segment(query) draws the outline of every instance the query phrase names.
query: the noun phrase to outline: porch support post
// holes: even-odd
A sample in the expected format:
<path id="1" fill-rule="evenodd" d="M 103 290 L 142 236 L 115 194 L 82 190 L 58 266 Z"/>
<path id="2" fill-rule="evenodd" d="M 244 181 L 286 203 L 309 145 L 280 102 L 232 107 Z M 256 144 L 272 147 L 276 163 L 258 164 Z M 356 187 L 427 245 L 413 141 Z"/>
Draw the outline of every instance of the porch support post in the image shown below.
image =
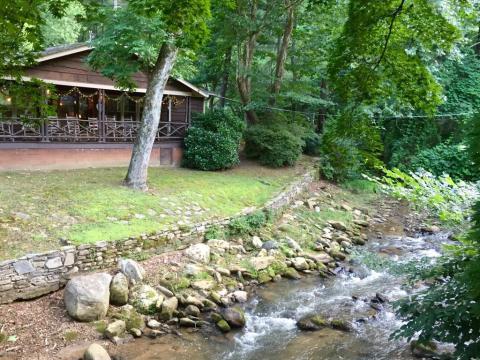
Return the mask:
<path id="1" fill-rule="evenodd" d="M 41 142 L 49 142 L 48 133 L 48 125 L 49 121 L 48 118 L 46 119 L 42 119 L 40 125 Z M 48 106 L 48 95 L 46 90 L 43 90 L 44 101 Z"/>
<path id="2" fill-rule="evenodd" d="M 168 99 L 168 125 L 167 136 L 169 137 L 171 134 L 171 130 L 172 112 L 172 97 L 169 96 Z"/>
<path id="3" fill-rule="evenodd" d="M 187 122 L 190 126 L 191 122 L 191 97 L 188 96 L 187 99 Z"/>
<path id="4" fill-rule="evenodd" d="M 99 142 L 105 142 L 105 121 L 104 123 L 105 117 L 105 103 L 104 90 L 100 89 L 98 89 L 98 116 L 97 116 L 99 136 Z"/>

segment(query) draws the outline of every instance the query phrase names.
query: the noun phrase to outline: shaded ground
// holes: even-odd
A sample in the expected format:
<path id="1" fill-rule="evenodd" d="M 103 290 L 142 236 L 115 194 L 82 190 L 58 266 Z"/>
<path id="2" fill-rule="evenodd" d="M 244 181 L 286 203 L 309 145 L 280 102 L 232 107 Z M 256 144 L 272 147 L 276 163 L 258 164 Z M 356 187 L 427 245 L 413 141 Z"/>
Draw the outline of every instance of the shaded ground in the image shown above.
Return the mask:
<path id="1" fill-rule="evenodd" d="M 63 238 L 77 244 L 105 240 L 116 240 L 164 229 L 172 225 L 183 225 L 217 217 L 223 217 L 235 214 L 245 208 L 261 205 L 276 194 L 298 174 L 304 171 L 304 163 L 295 168 L 270 169 L 245 161 L 241 166 L 232 170 L 220 172 L 205 172 L 176 168 L 151 168 L 149 174 L 149 191 L 145 193 L 131 190 L 120 185 L 127 169 L 118 168 L 25 172 L 0 172 L 0 260 L 17 257 L 30 252 L 38 252 L 58 248 Z"/>

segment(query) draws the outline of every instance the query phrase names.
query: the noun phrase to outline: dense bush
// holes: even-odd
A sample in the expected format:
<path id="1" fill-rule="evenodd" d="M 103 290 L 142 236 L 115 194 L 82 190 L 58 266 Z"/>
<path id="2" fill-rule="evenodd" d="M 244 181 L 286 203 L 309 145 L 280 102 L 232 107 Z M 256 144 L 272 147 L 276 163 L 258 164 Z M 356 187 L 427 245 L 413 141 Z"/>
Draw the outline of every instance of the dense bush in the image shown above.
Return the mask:
<path id="1" fill-rule="evenodd" d="M 188 130 L 185 139 L 185 149 L 183 159 L 183 166 L 203 170 L 217 170 L 230 168 L 239 163 L 238 153 L 239 143 L 241 139 L 244 128 L 244 122 L 230 111 L 218 110 L 213 110 L 197 116 Z"/>
<path id="2" fill-rule="evenodd" d="M 264 116 L 261 123 L 249 127 L 245 133 L 245 153 L 247 157 L 258 160 L 261 164 L 274 167 L 293 166 L 299 158 L 306 145 L 306 139 L 312 142 L 316 141 L 313 126 L 304 119 L 291 120 L 280 114 L 269 114 Z"/>
<path id="3" fill-rule="evenodd" d="M 362 172 L 373 169 L 381 165 L 379 158 L 383 148 L 379 132 L 369 117 L 361 113 L 344 113 L 341 116 L 330 118 L 325 125 L 324 132 L 321 138 L 320 151 L 320 156 L 321 174 L 326 178 L 330 180 L 341 181 L 360 177 Z"/>
<path id="4" fill-rule="evenodd" d="M 232 236 L 243 236 L 249 234 L 265 225 L 267 221 L 266 214 L 262 211 L 256 211 L 251 214 L 235 218 L 230 223 L 228 227 L 229 235 Z"/>
<path id="5" fill-rule="evenodd" d="M 466 145 L 456 144 L 442 143 L 430 149 L 425 149 L 419 152 L 411 161 L 411 168 L 414 170 L 421 168 L 427 170 L 435 175 L 439 176 L 446 173 L 455 179 L 472 180 L 478 179 L 479 175 L 479 169 L 475 166 L 468 153 Z"/>

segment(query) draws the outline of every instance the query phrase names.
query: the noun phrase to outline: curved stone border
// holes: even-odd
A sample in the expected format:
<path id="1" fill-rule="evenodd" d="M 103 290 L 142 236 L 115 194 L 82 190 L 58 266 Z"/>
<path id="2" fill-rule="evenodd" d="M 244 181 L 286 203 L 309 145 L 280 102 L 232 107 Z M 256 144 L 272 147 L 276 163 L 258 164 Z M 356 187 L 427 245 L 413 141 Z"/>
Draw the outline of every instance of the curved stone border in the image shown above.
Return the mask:
<path id="1" fill-rule="evenodd" d="M 60 249 L 39 254 L 30 254 L 18 259 L 0 262 L 0 305 L 22 299 L 31 299 L 57 290 L 64 286 L 73 273 L 113 267 L 121 256 L 130 256 L 132 253 L 168 245 L 179 246 L 199 241 L 210 227 L 226 227 L 233 219 L 250 214 L 256 211 L 278 211 L 289 204 L 315 180 L 315 170 L 310 170 L 260 208 L 250 208 L 235 216 L 198 223 L 187 229 L 178 227 L 148 235 L 116 241 L 103 241 L 92 244 L 84 244 L 76 246 L 65 246 Z"/>

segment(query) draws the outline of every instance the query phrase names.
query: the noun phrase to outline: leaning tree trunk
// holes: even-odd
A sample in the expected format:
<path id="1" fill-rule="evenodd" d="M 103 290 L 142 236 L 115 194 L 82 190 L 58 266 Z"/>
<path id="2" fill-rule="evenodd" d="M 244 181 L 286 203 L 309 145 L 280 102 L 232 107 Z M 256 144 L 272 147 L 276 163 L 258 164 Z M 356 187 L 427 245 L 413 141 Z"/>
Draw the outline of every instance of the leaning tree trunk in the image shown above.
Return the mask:
<path id="1" fill-rule="evenodd" d="M 276 64 L 275 71 L 274 80 L 271 89 L 271 95 L 269 99 L 269 105 L 275 105 L 278 95 L 280 91 L 281 85 L 284 76 L 286 57 L 287 59 L 288 48 L 294 27 L 294 14 L 295 6 L 289 0 L 287 3 L 287 17 L 282 36 L 281 42 L 277 52 Z"/>
<path id="2" fill-rule="evenodd" d="M 252 90 L 251 85 L 251 74 L 258 32 L 252 32 L 248 37 L 246 41 L 239 45 L 238 54 L 239 58 L 239 62 L 237 70 L 237 84 L 241 102 L 243 106 L 248 107 L 251 102 L 251 94 Z M 252 109 L 247 109 L 245 112 L 249 124 L 254 124 L 258 122 L 258 118 L 256 112 Z"/>
<path id="3" fill-rule="evenodd" d="M 178 50 L 174 45 L 164 43 L 161 48 L 153 71 L 150 75 L 147 91 L 144 100 L 144 107 L 141 122 L 133 149 L 128 171 L 124 182 L 126 186 L 136 189 L 143 190 L 147 190 L 147 176 L 149 161 L 159 124 L 164 90 L 171 70 L 175 62 Z"/>
<path id="4" fill-rule="evenodd" d="M 230 68 L 231 66 L 232 48 L 233 47 L 229 46 L 226 51 L 225 56 L 223 67 L 223 72 L 221 81 L 220 94 L 220 107 L 223 108 L 225 107 L 226 98 L 229 80 Z"/>

